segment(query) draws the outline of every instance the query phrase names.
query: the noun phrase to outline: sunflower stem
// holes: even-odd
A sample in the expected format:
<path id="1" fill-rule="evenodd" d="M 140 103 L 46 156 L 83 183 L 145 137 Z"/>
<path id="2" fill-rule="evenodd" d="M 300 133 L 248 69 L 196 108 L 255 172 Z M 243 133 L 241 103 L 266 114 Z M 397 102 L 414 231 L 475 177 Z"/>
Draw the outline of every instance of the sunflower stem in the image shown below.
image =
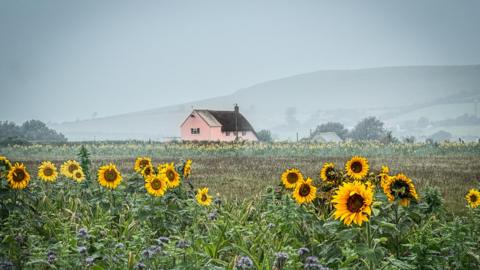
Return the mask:
<path id="1" fill-rule="evenodd" d="M 366 223 L 366 233 L 367 243 L 369 251 L 374 251 L 373 246 L 373 242 L 370 222 L 368 220 Z M 368 269 L 371 270 L 375 269 L 373 260 L 370 256 L 368 259 Z"/>
<path id="2" fill-rule="evenodd" d="M 399 220 L 398 207 L 398 203 L 397 201 L 393 204 L 395 219 L 394 219 L 396 230 L 397 228 L 397 232 L 395 232 L 395 250 L 396 258 L 398 259 L 400 256 L 400 252 L 399 247 L 400 243 L 399 238 Z"/>

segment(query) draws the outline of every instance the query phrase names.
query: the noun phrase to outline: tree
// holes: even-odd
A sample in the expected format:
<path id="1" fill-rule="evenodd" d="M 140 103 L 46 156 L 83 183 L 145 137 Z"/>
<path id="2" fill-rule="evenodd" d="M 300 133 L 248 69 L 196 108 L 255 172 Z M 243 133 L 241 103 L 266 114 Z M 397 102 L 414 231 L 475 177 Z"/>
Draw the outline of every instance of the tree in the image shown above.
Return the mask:
<path id="1" fill-rule="evenodd" d="M 2 144 L 16 144 L 19 142 L 33 141 L 38 142 L 63 142 L 67 141 L 66 137 L 63 134 L 59 133 L 52 129 L 48 128 L 46 124 L 40 121 L 36 120 L 31 120 L 24 122 L 21 126 L 17 126 L 14 122 L 0 122 L 0 138 L 2 138 Z"/>
<path id="2" fill-rule="evenodd" d="M 350 137 L 355 140 L 379 140 L 385 136 L 386 132 L 384 128 L 384 123 L 375 117 L 367 117 L 360 121 L 354 128 L 350 133 Z"/>
<path id="3" fill-rule="evenodd" d="M 299 122 L 296 117 L 297 113 L 297 109 L 294 107 L 287 107 L 285 111 L 285 119 L 288 126 L 295 127 L 299 126 L 300 123 Z"/>
<path id="4" fill-rule="evenodd" d="M 447 141 L 452 138 L 452 134 L 446 131 L 442 130 L 439 131 L 433 134 L 428 138 L 432 139 L 435 142 L 440 142 Z"/>
<path id="5" fill-rule="evenodd" d="M 271 134 L 272 133 L 268 130 L 260 130 L 257 134 L 259 141 L 266 142 L 272 142 L 273 140 Z"/>
<path id="6" fill-rule="evenodd" d="M 393 136 L 392 131 L 386 131 L 384 136 L 380 139 L 380 142 L 385 143 L 383 144 L 397 143 L 400 141 L 395 137 Z"/>
<path id="7" fill-rule="evenodd" d="M 37 120 L 30 120 L 23 123 L 21 127 L 21 131 L 25 139 L 31 141 L 45 141 L 50 142 L 54 141 L 63 142 L 67 140 L 63 134 L 59 133 L 52 129 L 48 128 L 46 124 L 41 121 Z"/>
<path id="8" fill-rule="evenodd" d="M 318 126 L 317 127 L 311 135 L 310 138 L 312 138 L 320 133 L 327 132 L 333 132 L 337 134 L 341 139 L 345 140 L 348 134 L 348 130 L 345 128 L 343 124 L 336 122 L 327 122 L 329 123 L 325 123 Z"/>

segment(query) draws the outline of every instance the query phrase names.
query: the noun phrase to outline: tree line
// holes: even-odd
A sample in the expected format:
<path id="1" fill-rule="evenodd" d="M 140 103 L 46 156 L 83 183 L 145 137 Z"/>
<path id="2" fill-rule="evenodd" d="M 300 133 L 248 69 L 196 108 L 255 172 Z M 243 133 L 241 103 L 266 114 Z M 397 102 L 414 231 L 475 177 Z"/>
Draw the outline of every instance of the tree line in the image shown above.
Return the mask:
<path id="1" fill-rule="evenodd" d="M 21 125 L 17 125 L 13 122 L 5 121 L 0 121 L 0 145 L 15 144 L 28 144 L 34 142 L 66 142 L 67 138 L 62 134 L 50 128 L 43 122 L 38 120 L 30 120 L 25 122 Z"/>

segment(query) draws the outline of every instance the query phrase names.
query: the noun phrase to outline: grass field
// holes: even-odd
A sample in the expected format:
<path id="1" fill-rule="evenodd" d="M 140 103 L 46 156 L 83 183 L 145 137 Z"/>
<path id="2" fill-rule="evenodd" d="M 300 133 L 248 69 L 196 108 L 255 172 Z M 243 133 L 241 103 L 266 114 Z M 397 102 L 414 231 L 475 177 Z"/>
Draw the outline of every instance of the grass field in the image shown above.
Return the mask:
<path id="1" fill-rule="evenodd" d="M 267 187 L 280 185 L 279 177 L 284 170 L 294 166 L 301 169 L 304 174 L 313 178 L 316 182 L 320 182 L 319 173 L 324 163 L 333 162 L 343 166 L 348 158 L 344 157 L 304 157 L 300 158 L 274 157 L 199 157 L 194 159 L 193 168 L 192 182 L 195 187 L 208 186 L 214 194 L 219 193 L 224 199 L 235 200 L 250 199 L 260 196 Z M 420 191 L 427 186 L 437 186 L 443 194 L 448 209 L 455 212 L 465 211 L 465 203 L 464 199 L 465 193 L 470 187 L 474 187 L 480 180 L 480 158 L 468 156 L 456 157 L 432 156 L 434 157 L 394 157 L 368 158 L 374 169 L 379 170 L 381 165 L 389 165 L 394 173 L 402 172 L 413 178 Z M 95 167 L 113 161 L 126 176 L 133 174 L 134 158 L 129 159 L 110 159 L 94 160 Z M 35 160 L 26 161 L 27 168 L 35 168 L 40 161 Z M 172 159 L 153 158 L 153 163 L 157 164 L 172 161 Z M 59 166 L 64 160 L 52 160 Z"/>
<path id="2" fill-rule="evenodd" d="M 77 183 L 65 175 L 50 183 L 38 180 L 37 169 L 41 161 L 50 159 L 58 168 L 68 159 L 81 160 L 78 154 L 80 144 L 16 146 L 2 147 L 0 153 L 12 161 L 24 163 L 31 176 L 30 184 L 24 190 L 12 190 L 4 179 L 0 179 L 0 269 L 286 269 L 475 269 L 480 263 L 480 210 L 466 207 L 465 195 L 471 189 L 479 186 L 480 172 L 479 144 L 461 144 L 451 143 L 436 145 L 414 144 L 383 145 L 374 143 L 318 144 L 169 144 L 128 142 L 85 144 L 91 155 L 90 178 Z M 324 183 L 319 179 L 319 173 L 326 162 L 334 162 L 339 171 L 344 170 L 344 164 L 354 155 L 366 156 L 373 174 L 365 177 L 373 181 L 383 165 L 390 166 L 390 176 L 402 172 L 412 179 L 420 198 L 407 206 L 401 206 L 400 200 L 390 201 L 379 185 L 354 184 L 364 193 L 345 193 L 366 207 L 365 222 L 351 225 L 335 216 L 337 205 L 322 195 Z M 144 186 L 155 178 L 144 178 L 133 170 L 137 156 L 150 156 L 155 166 L 164 163 L 175 162 L 180 173 L 185 159 L 193 159 L 191 177 L 182 177 L 178 187 L 171 187 L 159 198 L 147 193 Z M 300 204 L 292 191 L 283 187 L 280 177 L 285 170 L 293 167 L 300 169 L 305 177 L 311 177 L 320 199 Z M 99 167 L 113 162 L 124 179 L 112 190 L 101 186 L 97 180 Z M 197 188 L 208 187 L 212 201 L 206 207 L 200 204 Z M 346 178 L 341 186 L 334 187 L 333 191 L 339 193 L 352 182 Z M 358 209 L 349 198 L 344 209 Z M 164 169 L 159 175 L 167 175 Z"/>
<path id="3" fill-rule="evenodd" d="M 480 179 L 480 144 L 460 144 L 454 143 L 438 145 L 414 144 L 385 145 L 368 143 L 358 144 L 300 144 L 290 143 L 246 145 L 222 144 L 170 144 L 148 143 L 99 143 L 97 144 L 87 144 L 95 166 L 110 162 L 117 164 L 122 172 L 127 175 L 133 173 L 134 160 L 138 156 L 151 156 L 155 164 L 189 158 L 194 160 L 192 181 L 195 186 L 208 186 L 215 194 L 219 193 L 226 198 L 238 200 L 252 198 L 261 194 L 267 186 L 278 186 L 281 173 L 289 167 L 296 167 L 316 181 L 320 181 L 319 173 L 324 163 L 333 162 L 339 166 L 343 166 L 352 155 L 361 155 L 367 157 L 375 170 L 379 170 L 382 165 L 387 165 L 396 173 L 404 173 L 411 177 L 421 189 L 427 186 L 437 186 L 445 198 L 448 209 L 456 212 L 464 210 L 464 197 L 466 190 L 476 185 Z M 28 168 L 36 168 L 41 160 L 50 160 L 59 165 L 67 159 L 76 159 L 79 143 L 59 146 L 48 145 L 23 146 L 0 148 L 0 153 L 16 160 L 25 162 Z"/>

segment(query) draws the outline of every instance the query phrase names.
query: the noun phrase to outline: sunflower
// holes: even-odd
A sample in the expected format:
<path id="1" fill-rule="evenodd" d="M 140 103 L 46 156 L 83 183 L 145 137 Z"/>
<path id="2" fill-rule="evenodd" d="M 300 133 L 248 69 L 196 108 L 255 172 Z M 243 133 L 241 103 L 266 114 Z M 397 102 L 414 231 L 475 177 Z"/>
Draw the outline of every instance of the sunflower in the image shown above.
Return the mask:
<path id="1" fill-rule="evenodd" d="M 336 172 L 334 167 L 334 163 L 326 163 L 322 168 L 322 169 L 320 173 L 320 178 L 325 182 L 334 182 L 336 179 Z"/>
<path id="2" fill-rule="evenodd" d="M 156 174 L 156 173 L 153 167 L 149 164 L 144 167 L 143 168 L 141 171 L 142 176 L 146 179 L 147 178 Z"/>
<path id="3" fill-rule="evenodd" d="M 380 186 L 383 188 L 381 189 L 385 189 L 385 187 L 388 183 L 391 177 L 387 174 L 381 174 L 379 175 L 380 179 Z"/>
<path id="4" fill-rule="evenodd" d="M 10 169 L 7 175 L 7 180 L 9 184 L 12 189 L 22 189 L 26 188 L 29 183 L 30 179 L 30 176 L 26 169 L 25 165 L 22 163 L 15 163 Z"/>
<path id="5" fill-rule="evenodd" d="M 77 181 L 79 183 L 83 181 L 84 179 L 85 181 L 85 175 L 82 169 L 79 169 L 73 172 L 73 180 Z"/>
<path id="6" fill-rule="evenodd" d="M 390 174 L 390 170 L 388 166 L 382 166 L 379 174 L 378 175 L 379 179 L 380 177 L 380 185 L 383 189 L 388 182 L 390 177 L 389 172 Z"/>
<path id="7" fill-rule="evenodd" d="M 381 168 L 380 174 L 387 174 L 387 176 L 390 172 L 390 170 L 388 166 L 383 165 Z"/>
<path id="8" fill-rule="evenodd" d="M 351 225 L 352 222 L 360 226 L 361 226 L 363 222 L 367 222 L 372 214 L 371 205 L 373 201 L 373 188 L 358 181 L 353 182 L 346 182 L 338 189 L 331 202 L 334 204 L 335 210 L 333 215 L 335 219 L 340 219 L 345 225 Z"/>
<path id="9" fill-rule="evenodd" d="M 151 166 L 152 165 L 151 160 L 151 158 L 147 157 L 138 157 L 135 162 L 134 169 L 136 172 L 141 173 L 143 169 L 147 166 Z"/>
<path id="10" fill-rule="evenodd" d="M 49 182 L 52 182 L 56 180 L 58 176 L 57 169 L 55 165 L 52 162 L 48 161 L 43 161 L 39 167 L 38 170 L 38 176 L 41 180 Z"/>
<path id="11" fill-rule="evenodd" d="M 286 189 L 292 189 L 296 187 L 297 183 L 298 182 L 302 180 L 303 180 L 303 176 L 300 170 L 295 168 L 285 170 L 281 176 L 281 179 Z"/>
<path id="12" fill-rule="evenodd" d="M 192 160 L 188 159 L 185 163 L 183 169 L 183 176 L 184 178 L 188 178 L 191 172 L 191 168 Z"/>
<path id="13" fill-rule="evenodd" d="M 160 173 L 161 177 L 164 177 L 166 180 L 168 188 L 174 188 L 180 185 L 180 177 L 179 173 L 176 170 L 173 162 L 169 164 L 164 164 L 161 169 L 162 169 Z"/>
<path id="14" fill-rule="evenodd" d="M 470 189 L 465 198 L 471 208 L 477 208 L 479 205 L 480 207 L 480 191 L 475 189 Z"/>
<path id="15" fill-rule="evenodd" d="M 312 183 L 312 179 L 308 178 L 306 179 L 301 179 L 297 184 L 294 191 L 293 192 L 293 196 L 297 203 L 300 204 L 309 203 L 313 201 L 316 197 L 316 193 L 317 189 Z"/>
<path id="16" fill-rule="evenodd" d="M 122 177 L 120 173 L 114 164 L 110 163 L 110 164 L 100 167 L 98 171 L 98 182 L 103 186 L 107 188 L 114 189 L 119 185 L 122 180 Z"/>
<path id="17" fill-rule="evenodd" d="M 396 199 L 400 199 L 400 204 L 405 207 L 409 205 L 412 199 L 418 200 L 418 196 L 414 185 L 411 179 L 401 173 L 395 176 L 389 177 L 389 180 L 384 184 L 383 189 L 389 201 L 392 202 Z"/>
<path id="18" fill-rule="evenodd" d="M 165 180 L 161 177 L 158 175 L 152 175 L 148 177 L 147 178 L 145 182 L 145 187 L 148 193 L 154 196 L 159 197 L 163 196 L 165 193 L 167 189 L 167 184 Z"/>
<path id="19" fill-rule="evenodd" d="M 157 166 L 157 170 L 159 173 L 165 168 L 167 168 L 165 167 L 169 164 L 167 163 L 162 163 L 164 164 L 160 164 Z"/>
<path id="20" fill-rule="evenodd" d="M 5 177 L 7 173 L 10 169 L 12 166 L 9 160 L 4 156 L 0 156 L 0 178 L 1 178 Z"/>
<path id="21" fill-rule="evenodd" d="M 205 206 L 209 206 L 212 202 L 212 196 L 208 195 L 209 188 L 203 188 L 203 189 L 199 189 L 197 190 L 196 199 L 199 204 Z"/>
<path id="22" fill-rule="evenodd" d="M 77 170 L 81 169 L 81 167 L 79 163 L 77 161 L 73 160 L 69 160 L 63 163 L 60 170 L 62 174 L 69 178 L 73 178 L 73 173 Z"/>
<path id="23" fill-rule="evenodd" d="M 345 166 L 346 170 L 348 176 L 356 180 L 360 180 L 366 176 L 368 174 L 369 168 L 368 162 L 366 158 L 358 156 L 354 156 L 347 162 Z"/>

